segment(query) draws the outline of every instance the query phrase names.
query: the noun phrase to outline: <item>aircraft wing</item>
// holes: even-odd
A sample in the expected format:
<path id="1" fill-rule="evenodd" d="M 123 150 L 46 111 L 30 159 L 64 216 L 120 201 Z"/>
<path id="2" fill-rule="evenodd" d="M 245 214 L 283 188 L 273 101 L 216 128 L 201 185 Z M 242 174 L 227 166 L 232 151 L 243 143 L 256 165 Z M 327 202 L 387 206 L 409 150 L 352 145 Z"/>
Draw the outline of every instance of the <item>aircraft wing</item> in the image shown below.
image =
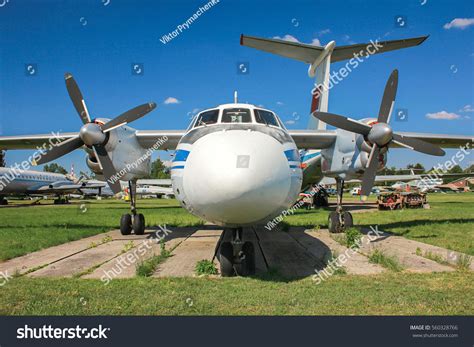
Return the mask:
<path id="1" fill-rule="evenodd" d="M 45 143 L 49 145 L 48 141 L 52 141 L 52 143 L 56 143 L 59 141 L 63 141 L 77 136 L 79 134 L 76 132 L 73 133 L 69 132 L 70 133 L 52 134 L 54 133 L 47 134 L 27 135 L 5 136 L 0 136 L 0 150 L 7 149 L 35 149 L 42 146 Z"/>
<path id="2" fill-rule="evenodd" d="M 428 173 L 424 174 L 411 174 L 387 175 L 377 175 L 374 182 L 405 182 L 413 180 L 419 180 L 425 178 L 453 178 L 474 177 L 474 173 L 449 173 L 441 174 L 443 173 L 435 174 L 431 174 Z M 330 177 L 324 177 L 320 182 L 320 184 L 334 185 L 336 182 L 334 178 Z M 346 180 L 345 183 L 360 183 L 363 181 L 360 179 L 353 179 L 349 180 Z"/>
<path id="3" fill-rule="evenodd" d="M 32 190 L 28 192 L 30 193 L 40 193 L 49 194 L 62 193 L 60 194 L 67 193 L 72 193 L 77 191 L 81 188 L 84 187 L 80 184 L 64 184 L 60 185 L 54 186 L 52 188 L 48 185 L 44 185 L 39 187 L 36 187 Z"/>
<path id="4" fill-rule="evenodd" d="M 324 47 L 276 39 L 268 39 L 242 35 L 240 42 L 242 45 L 297 60 L 312 64 L 324 50 Z M 368 43 L 342 46 L 335 47 L 331 57 L 331 63 L 354 58 L 354 54 L 361 55 L 361 51 L 365 53 L 368 46 L 372 46 L 378 49 L 372 54 L 376 54 L 418 45 L 424 42 L 428 36 L 423 36 L 414 38 L 386 41 L 377 41 Z"/>
<path id="5" fill-rule="evenodd" d="M 141 146 L 145 148 L 151 148 L 159 141 L 166 137 L 167 139 L 163 144 L 159 146 L 159 150 L 174 150 L 177 146 L 180 140 L 186 131 L 184 130 L 137 130 L 136 133 L 137 139 Z"/>
<path id="6" fill-rule="evenodd" d="M 310 129 L 306 130 L 289 130 L 288 133 L 293 139 L 298 148 L 303 149 L 322 149 L 330 147 L 336 139 L 336 132 L 332 130 L 313 130 Z"/>
<path id="7" fill-rule="evenodd" d="M 171 186 L 172 183 L 171 179 L 138 179 L 137 182 L 138 185 L 142 185 L 159 186 Z"/>
<path id="8" fill-rule="evenodd" d="M 439 146 L 445 148 L 457 148 L 467 145 L 471 148 L 474 138 L 473 136 L 459 135 L 433 134 L 425 133 L 403 132 L 396 132 L 405 137 L 410 137 L 419 139 Z M 393 142 L 390 145 L 390 147 L 395 148 L 403 148 L 403 147 Z"/>
<path id="9" fill-rule="evenodd" d="M 45 144 L 49 145 L 49 142 L 56 143 L 59 141 L 63 141 L 77 136 L 78 132 L 67 132 L 69 133 L 27 135 L 5 136 L 0 136 L 0 150 L 21 149 L 35 149 Z M 143 148 L 151 148 L 159 141 L 166 137 L 168 139 L 159 148 L 160 150 L 175 149 L 179 141 L 186 131 L 183 130 L 137 130 L 136 134 L 138 141 Z"/>

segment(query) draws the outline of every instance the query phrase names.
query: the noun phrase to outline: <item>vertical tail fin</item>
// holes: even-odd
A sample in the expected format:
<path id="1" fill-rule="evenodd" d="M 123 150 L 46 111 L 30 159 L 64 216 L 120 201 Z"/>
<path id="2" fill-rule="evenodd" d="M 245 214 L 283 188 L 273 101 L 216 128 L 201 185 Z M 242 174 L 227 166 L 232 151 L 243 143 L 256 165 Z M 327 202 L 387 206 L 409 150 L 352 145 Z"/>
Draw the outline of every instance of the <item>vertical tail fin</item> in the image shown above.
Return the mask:
<path id="1" fill-rule="evenodd" d="M 315 88 L 311 92 L 312 98 L 310 111 L 310 115 L 307 127 L 308 129 L 319 130 L 325 130 L 327 124 L 311 115 L 315 112 L 328 112 L 329 83 L 330 70 L 331 56 L 330 52 L 322 61 L 315 71 Z M 310 68 L 311 71 L 311 65 Z"/>

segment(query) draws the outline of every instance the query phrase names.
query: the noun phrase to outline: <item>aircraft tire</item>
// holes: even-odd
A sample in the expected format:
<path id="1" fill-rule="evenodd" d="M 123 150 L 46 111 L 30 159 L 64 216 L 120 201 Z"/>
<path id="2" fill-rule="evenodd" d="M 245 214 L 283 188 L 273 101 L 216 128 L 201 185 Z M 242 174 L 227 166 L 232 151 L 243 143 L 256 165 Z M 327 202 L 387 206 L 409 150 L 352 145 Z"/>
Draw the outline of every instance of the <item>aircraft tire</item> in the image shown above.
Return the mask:
<path id="1" fill-rule="evenodd" d="M 242 249 L 246 257 L 245 260 L 246 269 L 247 275 L 254 275 L 255 273 L 256 268 L 255 263 L 255 253 L 254 244 L 251 242 L 245 242 Z"/>
<path id="2" fill-rule="evenodd" d="M 334 211 L 331 211 L 328 217 L 328 226 L 329 232 L 334 233 L 338 233 L 342 231 L 341 225 L 340 223 L 338 214 Z"/>
<path id="3" fill-rule="evenodd" d="M 224 277 L 230 277 L 234 275 L 233 256 L 233 248 L 231 243 L 229 242 L 222 242 L 220 246 L 219 253 L 219 259 L 221 276 Z"/>
<path id="4" fill-rule="evenodd" d="M 133 229 L 136 235 L 143 235 L 145 230 L 145 220 L 144 215 L 140 213 L 140 214 L 135 215 L 135 218 L 133 218 L 133 222 L 132 223 Z"/>
<path id="5" fill-rule="evenodd" d="M 344 212 L 344 226 L 347 228 L 349 228 L 353 226 L 353 217 L 351 213 L 349 212 Z"/>
<path id="6" fill-rule="evenodd" d="M 129 214 L 123 214 L 121 218 L 120 225 L 120 230 L 122 235 L 129 235 L 131 232 L 132 228 L 131 215 Z"/>

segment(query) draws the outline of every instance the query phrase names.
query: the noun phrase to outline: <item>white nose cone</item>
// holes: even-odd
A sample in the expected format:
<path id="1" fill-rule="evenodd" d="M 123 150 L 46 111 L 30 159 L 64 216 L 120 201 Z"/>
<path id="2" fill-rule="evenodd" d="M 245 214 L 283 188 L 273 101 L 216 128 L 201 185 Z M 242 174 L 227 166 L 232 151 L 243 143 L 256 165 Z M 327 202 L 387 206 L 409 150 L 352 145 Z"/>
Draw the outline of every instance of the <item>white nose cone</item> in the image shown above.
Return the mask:
<path id="1" fill-rule="evenodd" d="M 288 207 L 289 195 L 295 195 L 290 192 L 292 178 L 288 160 L 285 155 L 282 144 L 270 136 L 259 132 L 242 130 L 232 130 L 232 131 L 211 133 L 203 137 L 194 143 L 186 162 L 186 168 L 183 174 L 183 187 L 186 194 L 186 203 L 194 213 L 206 220 L 219 224 L 228 225 L 240 225 L 251 224 L 262 220 Z"/>

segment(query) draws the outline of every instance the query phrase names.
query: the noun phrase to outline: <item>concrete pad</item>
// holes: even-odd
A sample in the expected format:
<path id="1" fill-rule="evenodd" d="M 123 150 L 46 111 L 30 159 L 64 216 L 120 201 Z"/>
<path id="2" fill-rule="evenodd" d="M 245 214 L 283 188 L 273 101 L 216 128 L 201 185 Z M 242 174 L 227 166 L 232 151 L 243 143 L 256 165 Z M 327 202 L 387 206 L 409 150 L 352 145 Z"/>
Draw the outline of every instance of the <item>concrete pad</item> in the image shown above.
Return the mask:
<path id="1" fill-rule="evenodd" d="M 90 248 L 92 244 L 100 244 L 105 237 L 110 237 L 113 239 L 121 233 L 117 229 L 109 232 L 99 234 L 92 236 L 45 249 L 33 252 L 29 254 L 8 260 L 4 262 L 0 263 L 0 271 L 5 273 L 7 270 L 10 275 L 17 271 L 21 274 L 23 274 L 34 269 L 50 264 L 54 263 Z"/>
<path id="2" fill-rule="evenodd" d="M 27 275 L 31 277 L 71 277 L 94 267 L 119 255 L 123 251 L 125 246 L 130 241 L 120 240 L 109 242 L 73 255 L 42 268 Z"/>
<path id="3" fill-rule="evenodd" d="M 171 256 L 166 261 L 159 265 L 153 277 L 174 277 L 193 276 L 196 263 L 200 260 L 206 259 L 210 260 L 214 257 L 215 248 L 223 230 L 221 229 L 209 229 L 200 229 L 187 238 L 176 247 Z"/>
<path id="4" fill-rule="evenodd" d="M 276 268 L 282 276 L 289 278 L 298 278 L 307 277 L 313 275 L 317 269 L 321 266 L 320 260 L 309 252 L 300 244 L 286 232 L 269 231 L 260 227 L 256 230 L 258 239 L 269 268 Z"/>
<path id="5" fill-rule="evenodd" d="M 130 278 L 136 276 L 136 266 L 141 262 L 155 255 L 159 255 L 161 251 L 161 246 L 155 234 L 155 230 L 147 230 L 146 234 L 147 238 L 144 240 L 133 241 L 136 245 L 134 248 L 125 253 L 118 256 L 103 264 L 92 272 L 81 277 L 82 278 L 93 278 L 98 279 L 104 276 L 109 279 L 118 278 Z M 192 234 L 197 228 L 176 228 L 168 228 L 171 232 L 170 234 L 166 235 L 164 239 L 166 249 L 170 251 Z"/>
<path id="6" fill-rule="evenodd" d="M 424 250 L 432 249 L 436 249 L 445 254 L 448 254 L 448 250 L 438 247 L 432 246 L 416 241 L 407 239 L 403 237 L 387 233 L 383 233 L 379 237 L 373 236 L 373 241 L 362 242 L 360 251 L 368 255 L 376 249 L 379 249 L 388 255 L 396 257 L 401 264 L 407 271 L 420 273 L 425 272 L 433 272 L 454 271 L 455 269 L 449 266 L 440 264 L 432 260 L 416 255 L 416 249 L 419 248 L 424 252 Z M 367 229 L 362 231 L 366 233 L 371 229 Z"/>
<path id="7" fill-rule="evenodd" d="M 310 241 L 309 237 L 304 237 L 304 244 L 310 252 L 314 254 L 317 253 L 321 257 L 321 243 L 325 245 L 330 252 L 335 252 L 338 256 L 343 254 L 347 255 L 347 260 L 343 265 L 343 266 L 348 274 L 363 275 L 368 275 L 377 274 L 383 272 L 384 268 L 377 264 L 370 263 L 367 257 L 359 253 L 355 253 L 350 250 L 333 239 L 327 229 L 320 230 L 305 230 L 304 234 L 319 241 L 314 246 L 314 241 Z M 291 233 L 292 237 L 303 238 L 301 233 Z M 332 256 L 329 253 L 329 258 Z"/>

